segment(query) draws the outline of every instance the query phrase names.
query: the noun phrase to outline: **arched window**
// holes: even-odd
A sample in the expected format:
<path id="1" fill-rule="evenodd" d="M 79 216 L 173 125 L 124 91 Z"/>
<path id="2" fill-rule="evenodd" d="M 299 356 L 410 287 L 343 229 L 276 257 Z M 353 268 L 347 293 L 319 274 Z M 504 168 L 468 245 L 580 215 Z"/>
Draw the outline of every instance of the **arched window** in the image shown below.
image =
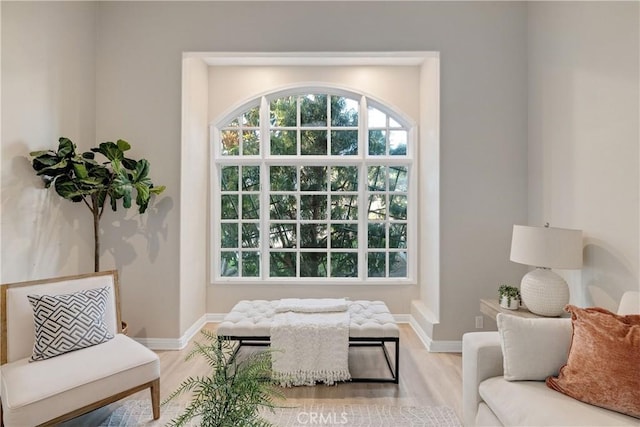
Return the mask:
<path id="1" fill-rule="evenodd" d="M 413 158 L 416 131 L 411 123 L 393 110 L 363 95 L 325 89 L 319 90 L 298 90 L 293 93 L 278 93 L 256 99 L 212 126 L 213 158 L 212 213 L 212 263 L 214 280 L 251 282 L 296 281 L 330 283 L 402 283 L 412 278 L 417 244 Z"/>

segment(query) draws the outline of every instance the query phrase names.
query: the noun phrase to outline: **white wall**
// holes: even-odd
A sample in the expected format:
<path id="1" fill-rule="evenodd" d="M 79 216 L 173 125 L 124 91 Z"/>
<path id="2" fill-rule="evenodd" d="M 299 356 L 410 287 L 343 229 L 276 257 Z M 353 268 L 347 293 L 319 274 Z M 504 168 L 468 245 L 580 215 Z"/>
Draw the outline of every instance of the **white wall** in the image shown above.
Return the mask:
<path id="1" fill-rule="evenodd" d="M 181 178 L 180 263 L 180 283 L 186 285 L 180 287 L 180 331 L 184 332 L 196 322 L 206 311 L 206 300 L 208 259 L 207 242 L 209 217 L 208 212 L 209 200 L 208 191 L 203 191 L 209 180 L 209 144 L 208 131 L 209 95 L 207 91 L 202 89 L 208 86 L 208 67 L 201 59 L 185 57 L 183 62 L 182 127 Z"/>
<path id="2" fill-rule="evenodd" d="M 307 83 L 318 83 L 335 85 L 341 88 L 350 89 L 371 96 L 402 112 L 417 123 L 419 115 L 419 94 L 417 90 L 420 86 L 420 66 L 350 66 L 346 67 L 334 66 L 329 67 L 279 66 L 210 66 L 209 71 L 209 120 L 213 121 L 217 119 L 230 108 L 242 102 L 264 95 L 267 89 L 279 89 Z"/>
<path id="3" fill-rule="evenodd" d="M 624 290 L 639 289 L 639 170 L 639 97 L 640 7 L 637 2 L 534 2 L 529 5 L 528 30 L 529 70 L 529 223 L 533 225 L 549 222 L 554 226 L 582 229 L 585 237 L 584 266 L 581 272 L 564 272 L 571 285 L 571 302 L 583 305 L 601 305 L 614 310 Z"/>
<path id="4" fill-rule="evenodd" d="M 44 4 L 3 3 L 3 88 L 24 80 L 24 86 L 40 82 L 37 74 L 50 72 L 38 63 L 22 63 L 11 79 L 5 76 L 6 51 L 14 57 L 47 51 L 40 45 L 31 50 L 29 41 L 5 36 L 5 25 L 13 26 L 25 38 L 53 40 L 68 31 L 90 31 L 95 21 L 95 51 L 74 50 L 75 42 L 84 46 L 87 36 L 60 47 L 60 56 L 77 56 L 88 70 L 95 56 L 94 74 L 83 74 L 73 81 L 74 87 L 85 79 L 95 79 L 95 141 L 123 138 L 133 143 L 133 156 L 149 158 L 153 181 L 167 186 L 167 191 L 144 217 L 122 212 L 105 214 L 103 266 L 119 268 L 123 285 L 123 312 L 134 336 L 164 338 L 182 335 L 188 316 L 198 317 L 200 306 L 180 302 L 186 295 L 181 288 L 201 285 L 182 281 L 180 221 L 190 214 L 180 199 L 182 51 L 437 51 L 441 53 L 440 276 L 440 322 L 434 330 L 434 339 L 458 340 L 463 332 L 473 329 L 479 298 L 494 295 L 499 283 L 520 279 L 522 268 L 507 261 L 512 223 L 526 221 L 527 57 L 527 4 L 513 2 L 149 2 L 48 3 Z M 3 241 L 10 245 L 31 245 L 46 254 L 58 253 L 55 239 L 45 238 L 32 224 L 45 218 L 33 212 L 24 216 L 21 211 L 3 215 Z M 20 113 L 21 124 L 12 134 L 15 141 L 33 140 L 32 131 L 42 135 L 36 146 L 49 144 L 68 129 L 35 128 L 29 120 L 35 110 L 40 123 L 60 112 L 42 99 Z M 32 273 L 32 264 L 16 257 L 4 262 L 3 280 L 75 270 L 74 265 L 86 263 L 66 260 Z M 73 234 L 70 247 L 81 247 L 76 257 L 89 260 L 90 234 Z M 23 150 L 7 147 L 3 128 L 3 164 L 15 164 Z M 33 205 L 24 191 L 11 191 L 13 205 L 20 207 Z M 63 25 L 52 25 L 39 16 L 41 6 L 51 10 L 46 16 L 58 17 Z M 21 96 L 2 94 L 3 112 Z M 320 292 L 316 287 L 297 290 L 311 296 Z M 83 15 L 83 8 L 96 9 L 92 20 Z M 56 83 L 45 79 L 42 83 L 47 90 L 56 89 Z M 92 115 L 77 122 L 92 127 Z M 361 288 L 357 297 L 367 298 L 367 288 Z M 78 109 L 78 115 L 92 112 L 92 108 Z M 82 94 L 92 100 L 92 88 Z M 29 177 L 24 165 L 21 179 Z M 19 30 L 25 25 L 35 31 Z"/>
<path id="5" fill-rule="evenodd" d="M 59 4 L 51 3 L 22 3 L 2 2 L 2 126 L 1 203 L 2 215 L 1 232 L 2 283 L 93 271 L 93 235 L 92 216 L 86 206 L 63 200 L 52 191 L 47 191 L 31 167 L 28 155 L 30 151 L 56 149 L 59 136 L 66 136 L 76 143 L 80 151 L 85 151 L 95 144 L 95 38 L 96 4 L 83 2 Z"/>

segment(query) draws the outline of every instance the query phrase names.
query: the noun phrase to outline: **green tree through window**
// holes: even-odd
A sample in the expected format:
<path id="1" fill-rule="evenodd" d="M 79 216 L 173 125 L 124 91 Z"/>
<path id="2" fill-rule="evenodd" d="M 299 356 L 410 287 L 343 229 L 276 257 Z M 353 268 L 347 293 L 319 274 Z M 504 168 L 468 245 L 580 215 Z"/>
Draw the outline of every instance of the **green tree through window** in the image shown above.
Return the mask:
<path id="1" fill-rule="evenodd" d="M 217 241 L 214 261 L 219 276 L 260 280 L 283 277 L 327 280 L 332 278 L 375 279 L 407 278 L 410 203 L 409 180 L 412 162 L 407 153 L 409 130 L 398 119 L 373 106 L 367 106 L 367 99 L 315 92 L 276 97 L 264 102 L 259 100 L 218 129 L 216 155 L 218 216 L 215 222 Z M 362 117 L 367 125 L 363 132 Z"/>

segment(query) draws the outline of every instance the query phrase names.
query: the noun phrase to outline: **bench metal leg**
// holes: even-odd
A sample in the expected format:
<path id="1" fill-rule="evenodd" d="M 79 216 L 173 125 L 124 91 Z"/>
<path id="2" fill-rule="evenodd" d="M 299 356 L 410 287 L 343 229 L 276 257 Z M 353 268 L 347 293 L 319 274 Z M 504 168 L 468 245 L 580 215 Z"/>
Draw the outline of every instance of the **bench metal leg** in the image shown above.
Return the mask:
<path id="1" fill-rule="evenodd" d="M 381 347 L 388 369 L 392 377 L 374 378 L 370 377 L 356 378 L 351 379 L 352 382 L 368 383 L 390 383 L 399 384 L 399 337 L 389 338 L 350 338 L 349 347 Z M 270 337 L 247 337 L 225 336 L 222 339 L 239 342 L 234 351 L 234 357 L 242 346 L 270 346 Z M 394 343 L 395 359 L 393 364 L 385 343 Z"/>
<path id="2" fill-rule="evenodd" d="M 361 378 L 352 378 L 352 382 L 387 383 L 399 384 L 399 338 L 351 338 L 350 347 L 381 347 L 383 353 L 390 373 L 392 377 L 374 378 L 367 377 Z M 393 343 L 395 351 L 395 362 L 393 365 L 386 346 L 387 342 Z"/>

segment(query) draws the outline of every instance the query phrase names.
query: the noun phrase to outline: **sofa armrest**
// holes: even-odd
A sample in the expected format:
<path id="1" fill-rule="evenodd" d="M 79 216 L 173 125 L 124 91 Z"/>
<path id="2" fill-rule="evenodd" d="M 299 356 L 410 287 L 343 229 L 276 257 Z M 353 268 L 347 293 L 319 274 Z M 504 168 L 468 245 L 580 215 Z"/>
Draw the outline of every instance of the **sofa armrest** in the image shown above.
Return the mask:
<path id="1" fill-rule="evenodd" d="M 463 414 L 463 424 L 468 427 L 475 425 L 475 419 L 479 403 L 482 400 L 478 392 L 479 384 L 487 378 L 503 375 L 503 356 L 500 341 L 500 337 L 498 332 L 472 332 L 463 335 L 463 345 L 462 374 L 463 384 L 462 388 L 463 400 L 462 404 Z"/>

